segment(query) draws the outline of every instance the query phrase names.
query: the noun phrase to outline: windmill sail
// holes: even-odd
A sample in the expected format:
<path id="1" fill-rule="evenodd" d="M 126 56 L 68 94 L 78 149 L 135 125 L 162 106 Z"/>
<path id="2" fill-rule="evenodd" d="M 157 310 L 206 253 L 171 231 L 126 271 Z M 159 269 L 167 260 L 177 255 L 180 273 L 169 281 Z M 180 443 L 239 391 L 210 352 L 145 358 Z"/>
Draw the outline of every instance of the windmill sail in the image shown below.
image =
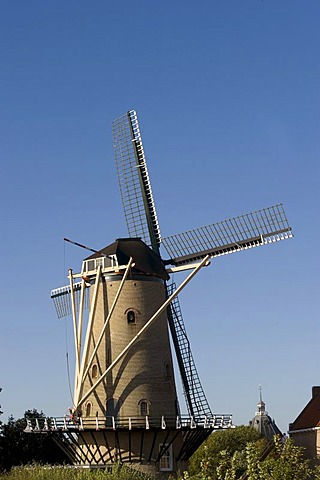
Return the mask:
<path id="1" fill-rule="evenodd" d="M 116 164 L 119 184 L 127 226 L 130 237 L 139 237 L 148 245 L 158 253 L 160 241 L 160 232 L 149 178 L 141 136 L 136 112 L 132 110 L 126 114 L 115 120 L 112 125 L 113 141 Z"/>
<path id="2" fill-rule="evenodd" d="M 69 285 L 58 288 L 51 291 L 51 297 L 53 300 L 57 315 L 59 319 L 72 314 L 72 309 L 71 298 L 70 294 L 71 290 L 70 284 Z M 75 302 L 76 310 L 79 311 L 80 301 L 81 283 L 75 283 L 73 289 L 74 287 Z M 89 289 L 86 288 L 84 298 L 84 308 L 87 309 L 89 304 Z"/>
<path id="3" fill-rule="evenodd" d="M 162 243 L 170 257 L 171 261 L 176 265 L 181 265 L 194 262 L 208 255 L 214 257 L 227 254 L 289 238 L 293 236 L 292 232 L 287 220 L 282 204 L 281 204 L 230 219 L 183 233 L 167 237 L 162 239 Z"/>
<path id="4" fill-rule="evenodd" d="M 191 350 L 190 343 L 188 339 L 183 319 L 178 297 L 176 297 L 170 305 L 168 315 L 169 324 L 175 348 L 180 353 L 177 357 L 185 396 L 188 410 L 190 415 L 197 418 L 205 415 L 211 417 L 212 413 L 201 384 Z M 171 284 L 167 284 L 167 292 L 169 297 L 175 290 L 176 286 L 173 281 Z"/>
<path id="5" fill-rule="evenodd" d="M 160 232 L 144 152 L 136 111 L 132 110 L 114 121 L 112 127 L 115 158 L 121 195 L 128 231 L 130 237 L 139 237 L 160 256 L 159 247 L 161 240 Z M 186 397 L 188 410 L 192 414 L 212 414 L 206 399 L 197 373 L 184 327 L 178 299 L 168 310 L 168 321 Z M 175 290 L 166 284 L 167 296 Z"/>

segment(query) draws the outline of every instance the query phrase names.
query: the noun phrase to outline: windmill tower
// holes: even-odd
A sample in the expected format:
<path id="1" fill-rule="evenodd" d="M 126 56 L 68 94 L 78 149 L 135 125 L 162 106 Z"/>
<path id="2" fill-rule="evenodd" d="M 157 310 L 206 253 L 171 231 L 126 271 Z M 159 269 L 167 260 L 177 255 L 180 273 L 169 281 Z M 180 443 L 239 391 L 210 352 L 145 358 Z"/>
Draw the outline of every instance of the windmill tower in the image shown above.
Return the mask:
<path id="1" fill-rule="evenodd" d="M 118 240 L 84 259 L 81 272 L 76 274 L 69 270 L 69 285 L 53 290 L 51 294 L 59 317 L 72 314 L 75 348 L 75 370 L 74 405 L 71 417 L 54 418 L 43 425 L 29 423 L 28 431 L 40 430 L 50 432 L 76 465 L 103 466 L 117 462 L 126 463 L 145 472 L 165 475 L 185 468 L 187 460 L 214 429 L 231 427 L 231 415 L 212 413 L 200 382 L 191 351 L 177 295 L 211 258 L 282 240 L 292 236 L 282 205 L 278 205 L 181 234 L 161 238 L 136 112 L 130 111 L 113 123 L 114 148 L 119 184 L 129 237 Z M 188 414 L 181 414 L 175 383 L 170 337 L 173 345 L 181 378 Z M 188 277 L 177 287 L 170 280 L 171 273 L 190 270 Z M 160 244 L 165 248 L 169 259 L 163 259 L 160 253 Z"/>

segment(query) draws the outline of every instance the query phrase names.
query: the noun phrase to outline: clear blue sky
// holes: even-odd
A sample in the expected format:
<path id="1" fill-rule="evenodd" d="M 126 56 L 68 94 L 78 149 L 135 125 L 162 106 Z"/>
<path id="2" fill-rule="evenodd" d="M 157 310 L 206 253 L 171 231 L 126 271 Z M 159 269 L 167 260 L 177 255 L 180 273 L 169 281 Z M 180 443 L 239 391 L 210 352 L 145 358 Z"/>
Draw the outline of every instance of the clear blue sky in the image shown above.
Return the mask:
<path id="1" fill-rule="evenodd" d="M 216 413 L 233 413 L 235 424 L 247 423 L 254 414 L 261 384 L 267 409 L 284 431 L 310 398 L 312 385 L 320 385 L 318 337 L 319 333 L 319 185 L 320 69 L 319 40 L 320 0 L 245 0 L 157 1 L 67 0 L 14 0 L 2 3 L 0 19 L 1 237 L 2 258 L 0 380 L 3 421 L 12 413 L 17 418 L 28 408 L 42 409 L 47 415 L 63 415 L 70 403 L 66 369 L 66 349 L 72 354 L 71 321 L 57 320 L 49 290 L 66 284 L 68 267 L 78 271 L 86 252 L 62 242 L 65 236 L 98 249 L 127 234 L 112 155 L 111 121 L 132 108 L 138 111 L 161 230 L 165 236 L 283 202 L 296 238 L 275 245 L 218 258 L 187 287 L 180 299 L 199 372 L 211 406 Z"/>

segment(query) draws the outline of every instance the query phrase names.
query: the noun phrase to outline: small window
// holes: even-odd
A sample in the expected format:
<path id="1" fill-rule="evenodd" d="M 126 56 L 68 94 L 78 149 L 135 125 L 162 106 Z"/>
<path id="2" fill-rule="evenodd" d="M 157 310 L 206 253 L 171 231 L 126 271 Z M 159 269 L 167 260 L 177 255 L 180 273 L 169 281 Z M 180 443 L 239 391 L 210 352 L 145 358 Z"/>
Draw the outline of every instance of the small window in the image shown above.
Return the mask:
<path id="1" fill-rule="evenodd" d="M 86 405 L 86 417 L 90 417 L 92 408 L 92 406 L 91 402 L 88 402 Z"/>
<path id="2" fill-rule="evenodd" d="M 133 310 L 129 310 L 127 313 L 127 320 L 128 324 L 134 324 L 135 322 L 135 312 Z"/>
<path id="3" fill-rule="evenodd" d="M 148 414 L 148 404 L 146 400 L 143 400 L 139 402 L 140 415 L 143 416 L 147 416 Z"/>
<path id="4" fill-rule="evenodd" d="M 160 466 L 160 471 L 172 471 L 173 469 L 172 447 L 172 445 L 168 446 L 164 444 L 159 444 L 159 449 L 160 453 L 165 447 L 167 447 L 165 451 L 165 452 L 160 459 L 160 463 L 159 468 Z"/>
<path id="5" fill-rule="evenodd" d="M 98 368 L 96 364 L 95 363 L 92 367 L 92 378 L 97 378 L 98 374 Z"/>
<path id="6" fill-rule="evenodd" d="M 103 267 L 103 258 L 99 257 L 101 258 L 96 258 L 96 270 L 99 266 Z"/>

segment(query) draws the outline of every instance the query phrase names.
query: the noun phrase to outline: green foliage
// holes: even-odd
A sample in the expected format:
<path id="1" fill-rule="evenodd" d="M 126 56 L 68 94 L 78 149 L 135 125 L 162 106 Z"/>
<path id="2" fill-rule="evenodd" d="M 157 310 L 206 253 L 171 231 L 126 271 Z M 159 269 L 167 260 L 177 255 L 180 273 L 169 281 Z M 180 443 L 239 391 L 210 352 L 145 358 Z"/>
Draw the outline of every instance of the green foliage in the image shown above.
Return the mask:
<path id="1" fill-rule="evenodd" d="M 320 480 L 320 466 L 312 471 L 309 466 L 309 461 L 305 460 L 303 455 L 304 449 L 296 446 L 291 438 L 284 439 L 280 436 L 275 436 L 273 444 L 267 444 L 266 440 L 260 440 L 256 431 L 252 432 L 251 427 L 238 427 L 232 430 L 214 433 L 196 453 L 192 460 L 192 471 L 183 474 L 183 480 L 306 480 L 311 479 Z"/>
<path id="2" fill-rule="evenodd" d="M 303 449 L 294 445 L 293 441 L 290 437 L 283 443 L 280 437 L 276 435 L 275 440 L 275 449 L 274 454 L 269 456 L 266 460 L 258 465 L 259 479 L 264 480 L 307 480 L 311 475 L 311 470 L 309 467 L 309 462 L 303 458 Z"/>
<path id="3" fill-rule="evenodd" d="M 226 450 L 225 450 L 221 452 L 220 453 L 220 459 L 219 463 L 217 467 L 217 476 L 218 480 L 236 480 L 236 454 L 239 452 L 235 452 L 233 456 L 230 459 L 230 456 Z"/>
<path id="4" fill-rule="evenodd" d="M 316 466 L 313 472 L 313 480 L 320 480 L 320 466 Z"/>
<path id="5" fill-rule="evenodd" d="M 77 469 L 68 467 L 60 467 L 42 466 L 34 464 L 26 467 L 15 467 L 7 474 L 0 475 L 0 480 L 148 480 L 147 477 L 126 467 L 116 466 L 112 473 L 102 470 Z"/>
<path id="6" fill-rule="evenodd" d="M 198 478 L 214 480 L 219 479 L 218 475 L 217 468 L 221 459 L 221 452 L 225 452 L 225 462 L 230 461 L 235 453 L 232 467 L 238 475 L 246 469 L 246 461 L 244 451 L 248 442 L 257 442 L 260 450 L 264 448 L 266 442 L 253 427 L 245 426 L 240 426 L 232 429 L 218 431 L 213 433 L 195 453 L 191 458 L 189 470 L 190 475 L 204 475 Z M 221 465 L 221 476 L 223 470 Z M 206 471 L 203 470 L 206 464 Z M 202 462 L 205 458 L 205 464 Z"/>
<path id="7" fill-rule="evenodd" d="M 34 409 L 26 411 L 23 418 L 16 420 L 11 416 L 6 424 L 2 425 L 0 436 L 0 471 L 8 471 L 14 466 L 25 465 L 34 462 L 46 464 L 58 464 L 69 463 L 65 455 L 56 444 L 50 435 L 37 434 L 33 433 L 25 433 L 24 430 L 26 426 L 26 420 L 30 418 L 35 418 L 44 419 L 46 415 Z"/>
<path id="8" fill-rule="evenodd" d="M 247 468 L 245 480 L 306 480 L 311 479 L 320 480 L 320 467 L 312 472 L 307 461 L 303 459 L 303 449 L 294 445 L 293 440 L 287 439 L 284 443 L 280 437 L 276 437 L 273 449 L 265 460 L 259 461 L 261 454 L 261 444 L 257 442 L 249 442 L 241 452 L 237 450 L 232 454 L 226 450 L 220 451 L 218 464 L 215 472 L 217 480 L 241 480 L 240 467 L 243 463 L 244 457 Z M 124 466 L 117 466 L 112 473 L 102 470 L 83 470 L 70 467 L 59 467 L 32 465 L 25 467 L 15 467 L 8 473 L 0 476 L 0 480 L 147 480 L 147 477 Z M 208 447 L 203 449 L 204 454 L 197 474 L 191 476 L 187 471 L 182 474 L 181 480 L 212 480 L 212 458 Z"/>
<path id="9" fill-rule="evenodd" d="M 259 462 L 261 455 L 261 451 L 257 443 L 248 442 L 245 450 L 247 467 L 245 480 L 308 480 L 312 474 L 308 461 L 304 460 L 303 455 L 303 449 L 294 445 L 293 441 L 289 438 L 284 442 L 280 436 L 275 436 L 274 441 L 274 447 L 265 460 Z M 240 480 L 241 476 L 238 476 L 234 467 L 234 456 L 223 454 L 220 460 L 217 471 L 219 480 Z"/>
<path id="10" fill-rule="evenodd" d="M 198 476 L 200 480 L 211 480 L 212 463 L 210 454 L 209 450 L 207 446 L 205 446 L 204 449 L 204 454 L 202 459 L 200 463 L 200 472 Z"/>
<path id="11" fill-rule="evenodd" d="M 247 471 L 246 471 L 248 480 L 259 480 L 259 457 L 260 457 L 259 453 L 252 442 L 249 442 L 246 447 L 245 452 L 246 450 Z"/>

